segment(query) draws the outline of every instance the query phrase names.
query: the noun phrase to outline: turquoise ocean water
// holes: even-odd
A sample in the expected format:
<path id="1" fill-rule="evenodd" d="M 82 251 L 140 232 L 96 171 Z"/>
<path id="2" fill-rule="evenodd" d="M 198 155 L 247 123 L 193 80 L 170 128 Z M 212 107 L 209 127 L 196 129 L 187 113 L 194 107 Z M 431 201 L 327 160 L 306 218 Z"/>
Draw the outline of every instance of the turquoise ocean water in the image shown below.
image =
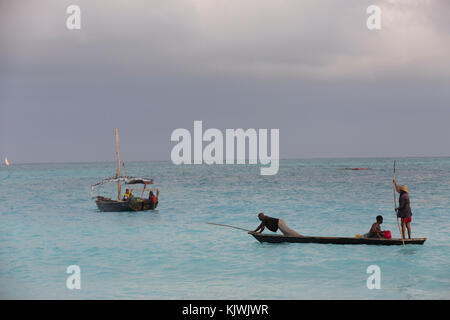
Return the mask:
<path id="1" fill-rule="evenodd" d="M 63 299 L 421 299 L 450 299 L 450 158 L 409 158 L 398 160 L 397 174 L 399 182 L 409 185 L 413 215 L 413 237 L 428 237 L 424 246 L 347 246 L 312 244 L 260 244 L 244 231 L 208 225 L 204 222 L 229 224 L 251 229 L 258 225 L 257 213 L 262 211 L 268 215 L 284 219 L 290 227 L 305 235 L 328 236 L 351 236 L 368 231 L 378 214 L 384 215 L 383 228 L 391 230 L 395 238 L 399 236 L 393 210 L 392 159 L 333 159 L 281 161 L 279 173 L 274 176 L 260 176 L 259 165 L 202 165 L 176 166 L 169 162 L 127 162 L 127 175 L 153 177 L 161 192 L 158 210 L 145 212 L 100 213 L 96 207 L 89 185 L 115 173 L 115 163 L 55 164 L 14 165 L 0 168 L 0 298 Z M 77 264 L 81 269 L 81 290 L 67 290 L 66 285 L 66 267 Z M 378 265 L 381 269 L 381 290 L 369 290 L 366 285 L 368 265 Z M 114 184 L 99 190 L 101 195 L 115 196 Z M 371 167 L 368 171 L 340 170 L 346 167 Z"/>

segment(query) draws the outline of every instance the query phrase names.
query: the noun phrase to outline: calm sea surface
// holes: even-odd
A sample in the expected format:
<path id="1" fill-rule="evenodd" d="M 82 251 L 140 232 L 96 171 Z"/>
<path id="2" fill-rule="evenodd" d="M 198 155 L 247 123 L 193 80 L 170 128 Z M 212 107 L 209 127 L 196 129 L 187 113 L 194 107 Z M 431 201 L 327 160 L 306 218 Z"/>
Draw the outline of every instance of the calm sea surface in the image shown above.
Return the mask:
<path id="1" fill-rule="evenodd" d="M 63 299 L 365 299 L 450 299 L 450 158 L 412 158 L 397 160 L 398 182 L 408 184 L 413 212 L 412 237 L 428 237 L 424 246 L 348 246 L 313 244 L 260 244 L 244 231 L 208 225 L 204 222 L 222 223 L 253 229 L 258 225 L 257 213 L 262 211 L 268 215 L 284 219 L 290 227 L 305 235 L 326 236 L 350 236 L 367 232 L 378 214 L 384 216 L 383 228 L 391 230 L 395 238 L 399 235 L 393 210 L 392 159 L 351 159 L 289 160 L 281 161 L 279 173 L 274 176 L 260 176 L 259 165 L 176 166 L 169 162 L 127 162 L 127 174 L 154 178 L 161 192 L 158 210 L 145 212 L 99 213 L 92 197 L 98 194 L 115 197 L 115 185 L 109 185 L 91 194 L 90 185 L 114 174 L 115 163 L 13 165 L 0 168 L 0 298 Z M 81 269 L 81 290 L 67 290 L 66 285 L 66 267 L 77 264 Z M 381 290 L 369 290 L 366 285 L 367 269 L 371 264 L 381 267 Z M 371 167 L 368 171 L 340 170 L 347 167 Z"/>

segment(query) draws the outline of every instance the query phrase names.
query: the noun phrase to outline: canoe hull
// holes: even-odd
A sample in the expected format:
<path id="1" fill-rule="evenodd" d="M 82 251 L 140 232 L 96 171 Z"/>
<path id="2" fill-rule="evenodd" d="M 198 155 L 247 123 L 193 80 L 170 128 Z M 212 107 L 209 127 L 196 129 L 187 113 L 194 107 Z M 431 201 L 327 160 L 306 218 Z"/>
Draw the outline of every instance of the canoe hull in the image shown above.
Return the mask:
<path id="1" fill-rule="evenodd" d="M 96 199 L 96 204 L 99 210 L 103 212 L 110 212 L 133 211 L 141 211 L 154 210 L 156 207 L 153 202 L 147 200 L 139 201 L 135 200 L 127 201 L 121 201 L 103 198 Z"/>
<path id="2" fill-rule="evenodd" d="M 385 239 L 363 238 L 335 237 L 288 237 L 280 235 L 260 234 L 252 234 L 259 242 L 276 243 L 282 243 L 286 242 L 291 243 L 313 243 L 330 244 L 353 245 L 360 245 L 364 244 L 369 245 L 402 245 L 402 239 Z M 413 239 L 404 239 L 405 244 L 411 244 L 422 245 L 426 240 L 426 238 L 417 238 Z"/>

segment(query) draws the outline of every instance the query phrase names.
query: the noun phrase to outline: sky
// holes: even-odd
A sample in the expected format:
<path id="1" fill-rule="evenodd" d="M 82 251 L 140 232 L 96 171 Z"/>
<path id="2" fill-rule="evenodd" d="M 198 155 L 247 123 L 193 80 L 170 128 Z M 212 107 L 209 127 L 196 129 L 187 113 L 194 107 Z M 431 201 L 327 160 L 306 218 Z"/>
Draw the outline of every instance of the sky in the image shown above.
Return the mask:
<path id="1" fill-rule="evenodd" d="M 193 132 L 194 119 L 203 121 L 204 129 L 275 128 L 280 130 L 280 158 L 450 156 L 450 18 L 450 0 L 356 0 L 340 1 L 318 0 L 95 0 L 48 1 L 15 0 L 0 2 L 0 157 L 7 157 L 12 163 L 112 161 L 114 156 L 114 128 L 119 128 L 121 156 L 125 161 L 148 160 L 170 160 L 170 153 L 175 143 L 169 140 L 173 130 L 183 127 Z M 66 29 L 67 8 L 71 3 L 81 7 L 81 30 Z M 373 4 L 381 7 L 381 30 L 368 30 L 366 8 Z"/>

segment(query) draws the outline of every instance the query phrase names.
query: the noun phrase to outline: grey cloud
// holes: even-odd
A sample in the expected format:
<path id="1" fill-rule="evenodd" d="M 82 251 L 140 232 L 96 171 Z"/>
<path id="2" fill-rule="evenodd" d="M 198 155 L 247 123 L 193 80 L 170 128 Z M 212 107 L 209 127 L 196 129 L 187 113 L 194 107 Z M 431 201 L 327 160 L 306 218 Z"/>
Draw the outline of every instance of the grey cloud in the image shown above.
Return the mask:
<path id="1" fill-rule="evenodd" d="M 2 2 L 0 13 L 0 98 L 1 152 L 18 161 L 70 161 L 107 160 L 113 158 L 109 143 L 113 126 L 119 126 L 122 140 L 132 142 L 123 146 L 130 160 L 168 159 L 171 146 L 169 137 L 172 130 L 179 127 L 191 128 L 194 120 L 203 120 L 208 127 L 226 128 L 241 127 L 280 128 L 281 157 L 419 155 L 447 155 L 443 146 L 450 132 L 444 120 L 449 119 L 450 39 L 447 1 L 346 1 L 342 1 L 245 0 L 76 1 L 82 10 L 82 31 L 71 31 L 65 28 L 65 9 L 72 1 L 18 1 Z M 381 31 L 368 31 L 365 26 L 367 5 L 379 4 L 383 11 Z M 403 129 L 410 131 L 411 143 L 400 148 L 395 136 Z M 142 147 L 151 145 L 152 153 Z"/>

